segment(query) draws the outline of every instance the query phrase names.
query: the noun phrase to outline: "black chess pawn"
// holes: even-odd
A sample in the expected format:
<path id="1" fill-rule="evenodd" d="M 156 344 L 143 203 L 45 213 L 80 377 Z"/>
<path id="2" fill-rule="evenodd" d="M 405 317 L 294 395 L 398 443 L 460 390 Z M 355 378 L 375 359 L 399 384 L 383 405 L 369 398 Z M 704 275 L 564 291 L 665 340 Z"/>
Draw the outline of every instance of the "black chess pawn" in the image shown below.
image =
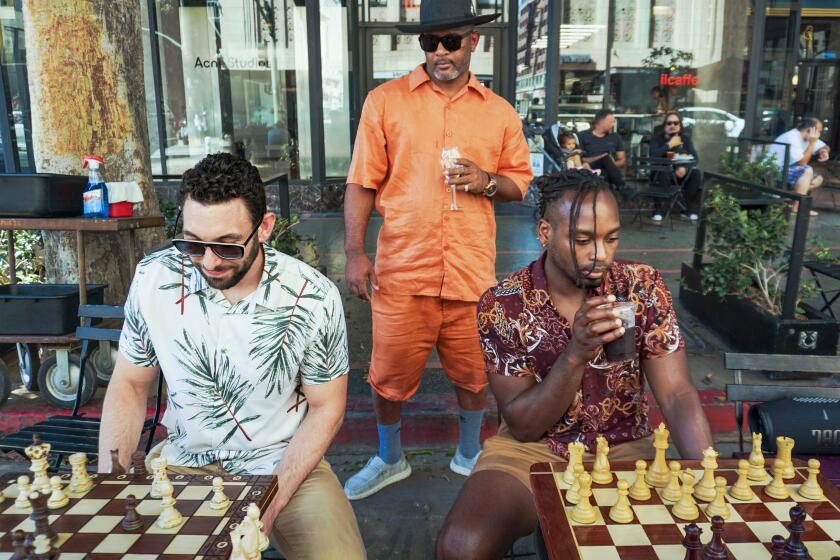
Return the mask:
<path id="1" fill-rule="evenodd" d="M 771 540 L 772 546 L 772 556 L 771 560 L 784 560 L 785 558 L 784 551 L 785 553 L 785 537 L 778 535 L 774 535 Z"/>
<path id="2" fill-rule="evenodd" d="M 145 465 L 145 460 L 146 454 L 142 451 L 138 450 L 133 453 L 131 458 L 134 468 L 134 472 L 135 476 L 145 476 L 148 474 Z"/>
<path id="3" fill-rule="evenodd" d="M 125 515 L 122 521 L 122 526 L 125 531 L 135 531 L 143 526 L 143 520 L 137 513 L 136 509 L 137 503 L 135 495 L 128 495 L 125 500 Z"/>
<path id="4" fill-rule="evenodd" d="M 20 530 L 15 530 L 12 535 L 12 541 L 13 553 L 9 560 L 26 560 L 27 555 L 26 550 L 25 538 L 26 538 L 24 531 Z"/>
<path id="5" fill-rule="evenodd" d="M 785 543 L 784 554 L 785 559 L 808 559 L 808 552 L 806 547 L 802 541 L 802 535 L 805 530 L 804 524 L 806 513 L 800 505 L 796 505 L 790 509 L 789 513 L 791 521 L 788 527 L 790 534 Z"/>
<path id="6" fill-rule="evenodd" d="M 703 560 L 725 560 L 729 558 L 727 551 L 724 544 L 722 536 L 724 529 L 724 519 L 720 516 L 713 516 L 711 520 L 711 530 L 713 535 L 711 540 L 705 548 L 703 556 Z"/>
<path id="7" fill-rule="evenodd" d="M 111 462 L 112 463 L 111 470 L 111 474 L 116 475 L 122 475 L 127 473 L 124 468 L 119 461 L 119 449 L 114 450 L 110 450 Z"/>
<path id="8" fill-rule="evenodd" d="M 685 526 L 685 536 L 683 541 L 683 545 L 686 549 L 685 560 L 702 560 L 702 544 L 700 538 L 702 531 L 695 523 L 691 523 Z"/>

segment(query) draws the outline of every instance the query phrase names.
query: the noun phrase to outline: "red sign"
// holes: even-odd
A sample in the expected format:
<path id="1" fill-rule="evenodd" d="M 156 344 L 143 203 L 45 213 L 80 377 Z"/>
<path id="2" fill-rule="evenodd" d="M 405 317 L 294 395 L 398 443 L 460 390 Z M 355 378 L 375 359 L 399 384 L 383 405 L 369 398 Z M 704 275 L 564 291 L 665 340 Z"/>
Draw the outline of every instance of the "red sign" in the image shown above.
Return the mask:
<path id="1" fill-rule="evenodd" d="M 699 84 L 699 78 L 693 74 L 685 73 L 679 76 L 671 76 L 661 72 L 659 83 L 660 86 L 680 86 L 697 87 Z"/>

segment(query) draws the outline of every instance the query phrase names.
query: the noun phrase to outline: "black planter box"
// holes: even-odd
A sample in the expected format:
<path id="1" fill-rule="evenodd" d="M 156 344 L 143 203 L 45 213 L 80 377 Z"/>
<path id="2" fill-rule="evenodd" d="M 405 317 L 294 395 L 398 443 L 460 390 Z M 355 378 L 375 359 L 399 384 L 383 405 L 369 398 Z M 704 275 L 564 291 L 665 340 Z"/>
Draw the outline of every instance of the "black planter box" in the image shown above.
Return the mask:
<path id="1" fill-rule="evenodd" d="M 741 352 L 775 354 L 836 355 L 840 325 L 837 321 L 809 306 L 803 306 L 809 318 L 802 320 L 781 318 L 771 314 L 748 300 L 737 296 L 720 297 L 715 294 L 703 294 L 700 289 L 701 285 L 700 273 L 689 265 L 683 263 L 681 277 L 682 281 L 679 296 L 681 302 L 694 315 L 725 338 Z"/>
<path id="2" fill-rule="evenodd" d="M 0 174 L 0 217 L 66 217 L 81 216 L 83 212 L 82 196 L 87 183 L 87 177 L 80 176 L 49 174 Z"/>
<path id="3" fill-rule="evenodd" d="M 78 284 L 15 284 L 0 286 L 0 335 L 65 335 L 74 331 L 78 325 L 79 289 Z M 88 304 L 102 305 L 104 297 L 105 284 L 88 284 L 87 289 Z"/>

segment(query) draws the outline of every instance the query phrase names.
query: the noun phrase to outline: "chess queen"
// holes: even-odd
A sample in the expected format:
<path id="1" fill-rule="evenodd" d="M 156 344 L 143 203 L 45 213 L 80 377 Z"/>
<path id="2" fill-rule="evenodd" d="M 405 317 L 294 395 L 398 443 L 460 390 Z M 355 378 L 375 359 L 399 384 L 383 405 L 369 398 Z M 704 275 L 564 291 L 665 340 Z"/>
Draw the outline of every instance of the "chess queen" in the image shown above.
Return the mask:
<path id="1" fill-rule="evenodd" d="M 564 462 L 570 442 L 581 441 L 587 449 L 583 461 L 593 470 L 592 479 L 610 480 L 596 471 L 608 464 L 656 458 L 650 468 L 667 474 L 666 453 L 668 432 L 683 459 L 701 459 L 703 450 L 713 445 L 710 428 L 690 377 L 684 347 L 670 293 L 658 271 L 649 265 L 615 259 L 621 231 L 618 203 L 609 185 L 591 172 L 575 170 L 537 180 L 540 196 L 537 238 L 545 250 L 539 258 L 483 293 L 478 310 L 479 335 L 491 388 L 500 407 L 503 422 L 498 434 L 486 440 L 475 468 L 446 519 L 437 543 L 438 558 L 501 558 L 515 540 L 532 532 L 537 518 L 529 476 L 532 463 Z M 630 359 L 608 362 L 602 347 L 624 336 L 633 336 L 635 352 Z M 668 428 L 661 427 L 656 443 L 649 423 L 645 393 L 646 380 L 662 411 Z M 633 302 L 635 331 L 627 331 L 613 306 L 617 302 Z M 637 466 L 633 495 L 642 498 L 651 495 L 638 486 L 646 484 L 646 463 Z M 599 436 L 609 443 L 609 461 L 595 457 Z M 664 486 L 668 481 L 655 476 L 655 484 Z"/>

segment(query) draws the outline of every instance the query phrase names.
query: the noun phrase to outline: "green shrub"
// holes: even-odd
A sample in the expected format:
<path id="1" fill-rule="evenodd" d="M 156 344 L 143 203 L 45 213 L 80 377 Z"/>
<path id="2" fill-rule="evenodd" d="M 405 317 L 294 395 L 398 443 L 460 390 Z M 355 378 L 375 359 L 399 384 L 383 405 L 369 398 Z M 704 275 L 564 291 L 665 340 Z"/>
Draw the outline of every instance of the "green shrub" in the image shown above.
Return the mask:
<path id="1" fill-rule="evenodd" d="M 25 283 L 41 283 L 45 282 L 44 249 L 43 240 L 40 231 L 14 231 L 15 274 L 18 282 Z M 7 256 L 8 236 L 7 231 L 0 231 L 0 284 L 6 284 L 10 282 L 8 271 L 9 264 Z"/>

